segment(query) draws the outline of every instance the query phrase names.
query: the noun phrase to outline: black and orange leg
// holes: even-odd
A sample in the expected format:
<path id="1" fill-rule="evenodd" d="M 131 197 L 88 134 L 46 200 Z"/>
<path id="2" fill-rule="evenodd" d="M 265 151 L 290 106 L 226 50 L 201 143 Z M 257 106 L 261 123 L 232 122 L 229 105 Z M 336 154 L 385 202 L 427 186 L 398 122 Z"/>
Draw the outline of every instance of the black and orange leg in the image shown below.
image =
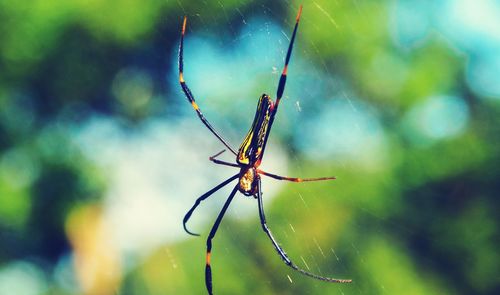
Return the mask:
<path id="1" fill-rule="evenodd" d="M 285 264 L 297 271 L 307 276 L 320 280 L 329 282 L 340 283 L 349 283 L 353 281 L 349 279 L 338 279 L 325 277 L 314 274 L 306 271 L 300 268 L 293 263 L 290 259 L 285 252 L 277 242 L 273 236 L 267 224 L 264 211 L 262 197 L 260 178 L 259 177 L 258 184 L 258 190 L 257 197 L 258 201 L 259 213 L 261 224 L 264 231 L 267 235 L 273 244 L 276 250 L 281 257 Z"/>
<path id="2" fill-rule="evenodd" d="M 236 193 L 238 189 L 238 185 L 236 185 L 226 201 L 213 226 L 211 230 L 207 239 L 206 265 L 205 272 L 205 281 L 208 292 L 211 295 L 213 294 L 212 287 L 212 278 L 210 261 L 211 257 L 212 241 L 222 220 L 225 213 Z"/>
<path id="3" fill-rule="evenodd" d="M 217 159 L 218 156 L 222 154 L 226 150 L 222 150 L 222 151 L 210 157 L 209 156 L 209 160 L 217 164 L 234 167 L 240 168 L 240 166 L 238 164 L 234 163 L 232 163 L 224 161 Z"/>
<path id="4" fill-rule="evenodd" d="M 223 139 L 221 135 L 219 135 L 204 116 L 201 111 L 184 79 L 183 72 L 183 43 L 185 31 L 186 27 L 187 17 L 184 18 L 182 29 L 181 39 L 179 49 L 179 81 L 183 91 L 193 108 L 197 113 L 202 122 L 235 156 L 237 154 L 233 148 L 227 143 L 225 139 Z"/>
<path id="5" fill-rule="evenodd" d="M 263 175 L 279 180 L 283 180 L 295 182 L 306 182 L 317 181 L 332 180 L 337 179 L 334 177 L 330 177 L 310 178 L 303 178 L 291 177 L 281 176 L 263 171 L 264 170 L 257 169 L 257 173 Z"/>
<path id="6" fill-rule="evenodd" d="M 274 113 L 276 113 L 277 109 L 278 106 L 283 94 L 285 88 L 286 80 L 287 76 L 288 66 L 290 59 L 298 27 L 302 10 L 302 4 L 299 8 L 299 9 L 298 13 L 296 17 L 296 22 L 291 39 L 289 45 L 285 61 L 285 66 L 284 66 L 282 74 L 279 81 L 277 92 L 277 96 L 275 104 Z"/>
<path id="7" fill-rule="evenodd" d="M 218 185 L 198 198 L 195 202 L 195 203 L 192 207 L 186 214 L 183 220 L 183 225 L 184 229 L 188 234 L 196 236 L 199 236 L 199 234 L 189 231 L 186 226 L 187 221 L 189 220 L 192 214 L 197 207 L 201 202 L 226 185 L 232 181 L 238 178 L 239 174 L 236 174 Z"/>

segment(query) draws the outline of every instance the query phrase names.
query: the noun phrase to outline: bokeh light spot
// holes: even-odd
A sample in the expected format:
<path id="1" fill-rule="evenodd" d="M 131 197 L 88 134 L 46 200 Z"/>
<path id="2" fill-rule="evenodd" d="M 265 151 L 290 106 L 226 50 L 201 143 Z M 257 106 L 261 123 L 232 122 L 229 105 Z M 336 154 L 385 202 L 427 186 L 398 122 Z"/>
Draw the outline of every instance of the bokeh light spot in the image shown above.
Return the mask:
<path id="1" fill-rule="evenodd" d="M 153 93 L 153 84 L 152 77 L 145 71 L 135 68 L 125 68 L 118 72 L 112 84 L 112 93 L 125 109 L 127 112 L 134 112 L 145 106 L 150 100 Z"/>
<path id="2" fill-rule="evenodd" d="M 466 80 L 473 91 L 483 97 L 497 99 L 495 100 L 500 100 L 500 47 L 497 53 L 490 55 L 486 55 L 485 57 L 469 62 L 466 69 Z"/>
<path id="3" fill-rule="evenodd" d="M 408 134 L 413 142 L 417 144 L 425 144 L 430 142 L 436 140 L 454 137 L 460 134 L 464 130 L 467 125 L 469 117 L 469 107 L 462 98 L 456 96 L 446 95 L 428 97 L 430 98 L 410 110 L 405 119 L 405 124 L 408 128 Z"/>
<path id="4" fill-rule="evenodd" d="M 428 36 L 429 30 L 429 20 L 427 14 L 431 6 L 428 5 L 428 3 L 420 1 L 411 0 L 409 1 L 395 1 L 392 6 L 390 27 L 391 31 L 391 35 L 395 43 L 403 48 L 412 48 L 422 44 Z"/>
<path id="5" fill-rule="evenodd" d="M 0 294 L 32 295 L 40 295 L 45 293 L 47 288 L 44 273 L 36 266 L 30 263 L 22 261 L 18 261 L 7 265 L 0 270 Z"/>
<path id="6" fill-rule="evenodd" d="M 371 166 L 379 164 L 384 159 L 385 137 L 383 130 L 375 114 L 371 112 L 369 107 L 358 100 L 342 98 L 329 102 L 323 107 L 323 111 L 314 118 L 299 126 L 298 133 L 303 135 L 298 137 L 296 143 L 300 150 L 312 158 L 322 160 L 335 158 L 340 159 L 347 159 L 361 163 L 365 166 Z"/>

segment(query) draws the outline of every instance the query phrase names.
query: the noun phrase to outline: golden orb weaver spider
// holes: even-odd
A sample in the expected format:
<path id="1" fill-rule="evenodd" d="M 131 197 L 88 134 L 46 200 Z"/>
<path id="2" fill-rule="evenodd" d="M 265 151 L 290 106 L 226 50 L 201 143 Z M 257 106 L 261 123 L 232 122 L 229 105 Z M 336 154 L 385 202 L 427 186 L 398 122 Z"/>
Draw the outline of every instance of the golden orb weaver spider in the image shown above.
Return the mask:
<path id="1" fill-rule="evenodd" d="M 345 279 L 337 279 L 320 276 L 306 271 L 294 264 L 274 238 L 266 222 L 263 205 L 260 174 L 276 179 L 297 182 L 331 180 L 336 177 L 306 178 L 285 177 L 266 172 L 258 168 L 260 166 L 270 131 L 285 87 L 288 66 L 302 10 L 300 5 L 286 57 L 284 68 L 278 84 L 277 97 L 274 103 L 268 95 L 263 94 L 259 99 L 254 120 L 250 129 L 239 148 L 238 153 L 218 134 L 202 113 L 184 79 L 183 74 L 183 46 L 187 17 L 184 18 L 179 49 L 179 81 L 185 95 L 203 123 L 236 157 L 236 163 L 225 162 L 216 158 L 226 150 L 223 150 L 208 159 L 216 164 L 239 168 L 240 172 L 229 178 L 199 197 L 183 219 L 184 230 L 189 234 L 199 236 L 199 234 L 193 233 L 187 229 L 186 224 L 193 212 L 201 202 L 237 178 L 239 180 L 227 199 L 214 224 L 207 239 L 206 248 L 205 284 L 209 294 L 213 294 L 212 287 L 212 278 L 210 261 L 212 246 L 212 241 L 223 217 L 237 191 L 239 191 L 246 196 L 252 196 L 258 200 L 259 215 L 262 228 L 269 238 L 283 261 L 291 268 L 307 276 L 323 281 L 339 283 L 349 283 L 353 280 Z"/>

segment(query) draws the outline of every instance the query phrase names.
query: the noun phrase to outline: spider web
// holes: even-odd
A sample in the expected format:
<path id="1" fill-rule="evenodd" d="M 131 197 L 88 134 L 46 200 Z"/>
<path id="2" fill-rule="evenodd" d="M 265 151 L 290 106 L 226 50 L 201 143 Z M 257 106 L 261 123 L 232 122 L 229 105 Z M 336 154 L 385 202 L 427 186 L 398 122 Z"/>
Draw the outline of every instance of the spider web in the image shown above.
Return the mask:
<path id="1" fill-rule="evenodd" d="M 330 163 L 328 173 L 340 174 L 349 167 L 359 167 L 370 170 L 383 163 L 384 135 L 375 110 L 356 97 L 340 76 L 334 75 L 323 59 L 315 43 L 305 44 L 299 27 L 298 39 L 289 68 L 289 75 L 284 99 L 275 123 L 262 168 L 279 174 L 306 177 L 322 176 L 300 163 L 304 159 L 314 164 L 323 161 Z M 209 120 L 234 144 L 238 144 L 250 125 L 253 117 L 257 99 L 261 93 L 268 93 L 274 98 L 293 24 L 293 18 L 278 14 L 271 8 L 264 5 L 246 15 L 239 11 L 240 18 L 214 17 L 217 26 L 225 28 L 224 32 L 214 31 L 212 25 L 205 25 L 207 16 L 200 13 L 188 17 L 188 30 L 185 41 L 185 79 L 193 90 L 202 110 Z M 325 239 L 307 233 L 308 230 L 297 225 L 293 215 L 305 213 L 313 221 L 316 215 L 315 209 L 322 198 L 335 199 L 338 192 L 337 183 L 330 183 L 319 196 L 317 189 L 312 188 L 316 184 L 302 184 L 287 186 L 287 195 L 280 198 L 286 199 L 286 214 L 279 219 L 267 218 L 284 249 L 292 242 L 296 248 L 290 255 L 297 265 L 309 271 L 336 278 L 338 269 L 345 275 L 346 263 L 340 253 L 355 251 L 362 262 L 362 255 L 354 243 L 348 243 L 349 250 L 336 249 L 327 243 L 317 242 Z M 260 230 L 255 200 L 240 197 L 235 199 L 217 235 L 214 248 L 220 255 L 255 256 L 249 249 L 237 249 L 240 253 L 216 240 L 236 242 L 243 235 Z M 208 230 L 230 189 L 228 188 L 202 207 L 193 218 L 192 226 Z M 273 199 L 286 184 L 264 178 L 263 185 L 266 210 L 273 206 Z M 281 282 L 293 284 L 297 278 L 295 273 L 283 265 L 275 275 L 282 278 Z M 262 232 L 258 237 L 268 244 L 266 258 L 279 260 L 271 244 Z M 332 29 L 339 30 L 335 20 L 316 2 L 315 6 L 328 21 Z M 326 291 L 324 284 L 316 282 L 308 286 L 311 294 Z M 338 229 L 330 227 L 321 228 L 319 235 L 335 235 Z M 318 15 L 304 14 L 300 22 L 311 24 Z M 319 267 L 321 260 L 335 261 L 335 265 L 327 268 Z M 254 224 L 252 228 L 239 228 L 230 224 L 236 220 L 240 224 Z M 342 293 L 344 287 L 330 286 L 326 290 Z M 186 119 L 190 120 L 194 117 L 191 109 L 185 108 Z M 189 177 L 203 178 L 205 174 L 197 171 Z M 216 265 L 217 269 L 224 267 L 234 268 L 238 263 L 228 266 Z M 217 167 L 209 167 L 210 171 L 225 170 Z M 177 71 L 175 64 L 172 68 L 172 77 Z M 321 225 L 322 219 L 310 222 Z M 241 269 L 239 275 L 245 276 L 246 271 Z M 193 32 L 191 23 L 199 28 Z M 172 81 L 172 89 L 176 88 L 176 82 Z M 207 189 L 217 182 L 205 185 Z M 172 59 L 176 58 L 176 52 L 172 52 Z M 225 9 L 221 3 L 221 14 Z"/>
<path id="2" fill-rule="evenodd" d="M 111 226 L 120 251 L 126 255 L 146 257 L 161 245 L 168 244 L 167 249 L 192 238 L 182 230 L 181 221 L 195 198 L 238 171 L 231 168 L 216 166 L 208 161 L 208 157 L 223 149 L 222 145 L 205 129 L 178 90 L 176 62 L 172 62 L 172 66 L 166 74 L 171 91 L 167 96 L 173 97 L 171 109 L 183 114 L 175 119 L 154 119 L 146 121 L 138 134 L 126 134 L 119 125 L 105 118 L 96 117 L 80 131 L 79 143 L 93 159 L 111 172 L 111 183 L 106 202 L 106 217 Z M 236 149 L 251 124 L 258 97 L 263 93 L 275 95 L 293 25 L 293 18 L 264 5 L 259 6 L 231 20 L 224 16 L 224 6 L 221 2 L 221 15 L 211 16 L 200 13 L 188 16 L 188 26 L 185 42 L 185 78 L 204 114 Z M 371 144 L 369 153 L 365 150 L 353 151 L 353 146 L 368 146 L 358 142 L 366 133 L 367 124 L 373 124 L 373 118 L 360 111 L 365 109 L 362 104 L 357 102 L 331 73 L 314 44 L 304 44 L 300 28 L 289 68 L 289 77 L 285 93 L 261 167 L 267 171 L 283 175 L 315 177 L 301 162 L 302 157 L 314 163 L 328 159 L 338 171 L 349 165 L 346 160 L 377 153 L 379 143 Z M 293 184 L 281 198 L 287 201 L 287 213 L 281 219 L 275 219 L 268 213 L 269 224 L 285 250 L 291 241 L 298 249 L 289 254 L 295 263 L 308 271 L 328 276 L 336 276 L 334 270 L 345 269 L 341 251 L 313 236 L 301 237 L 307 230 L 300 230 L 293 212 L 306 212 L 310 220 L 314 222 L 315 210 L 309 204 L 311 199 L 335 198 L 335 183 L 327 184 L 328 192 L 317 195 L 309 187 L 316 184 Z M 270 258 L 279 263 L 280 259 L 260 227 L 256 200 L 239 195 L 232 203 L 214 242 L 214 250 L 218 255 L 255 256 L 250 249 L 243 249 L 238 253 L 220 241 L 231 241 L 237 244 L 239 237 L 257 232 Z M 206 236 L 233 184 L 228 186 L 203 203 L 193 215 L 189 228 Z M 273 207 L 273 199 L 286 187 L 286 183 L 264 178 L 263 187 L 266 211 Z M 281 277 L 280 281 L 289 284 L 299 278 L 283 264 L 276 276 Z M 348 130 L 342 131 L 344 136 L 338 136 L 340 123 L 346 128 L 356 125 L 355 138 L 347 136 Z M 335 260 L 336 266 L 326 269 L 319 268 L 318 260 Z M 225 265 L 221 261 L 214 266 L 216 271 L 225 268 L 234 268 L 235 264 Z M 171 257 L 172 267 L 183 268 L 181 259 Z M 336 228 L 323 228 L 320 235 L 330 235 Z M 303 24 L 313 22 L 314 18 L 305 14 L 302 19 Z M 174 48 L 169 55 L 171 60 L 177 60 L 177 52 Z M 221 157 L 232 162 L 234 156 L 227 152 Z M 324 286 L 315 282 L 312 286 L 320 292 Z M 192 256 L 203 259 L 204 250 L 200 251 Z M 252 224 L 252 228 L 232 226 L 238 224 Z M 223 33 L 212 30 L 216 26 L 224 28 Z M 204 238 L 197 239 L 199 246 L 204 245 Z M 246 271 L 241 269 L 239 275 L 244 276 Z M 172 21 L 169 25 L 176 26 L 180 24 Z"/>
<path id="3" fill-rule="evenodd" d="M 344 76 L 348 71 L 341 60 L 327 57 L 321 52 L 331 49 L 327 41 L 308 37 L 319 30 L 331 30 L 357 38 L 352 20 L 344 18 L 329 6 L 313 1 L 305 6 L 289 68 L 285 94 L 272 131 L 262 166 L 264 170 L 277 174 L 302 177 L 337 176 L 335 182 L 321 183 L 291 184 L 263 178 L 264 199 L 269 225 L 280 243 L 297 265 L 311 272 L 327 276 L 358 279 L 352 269 L 370 269 L 379 263 L 369 251 L 378 251 L 379 257 L 384 257 L 386 246 L 406 250 L 397 233 L 394 245 L 383 239 L 388 230 L 411 236 L 413 230 L 393 222 L 388 216 L 400 206 L 399 193 L 379 176 L 395 177 L 387 166 L 396 165 L 398 154 L 392 154 L 387 129 L 390 113 L 360 89 L 353 78 Z M 205 238 L 233 184 L 227 186 L 202 203 L 189 222 L 189 228 L 203 237 L 195 239 L 182 231 L 181 220 L 198 196 L 239 171 L 228 167 L 213 165 L 207 158 L 224 148 L 201 123 L 180 92 L 177 80 L 177 47 L 167 52 L 169 67 L 165 71 L 167 110 L 160 116 L 146 119 L 132 135 L 118 122 L 108 118 L 95 116 L 77 131 L 77 143 L 89 157 L 109 172 L 110 186 L 105 199 L 105 217 L 111 228 L 118 251 L 128 258 L 126 265 L 131 272 L 140 264 L 136 261 L 148 261 L 160 249 L 173 271 L 195 276 L 189 283 L 203 286 L 203 267 Z M 214 15 L 178 1 L 178 6 L 188 17 L 185 45 L 185 77 L 202 111 L 215 127 L 236 149 L 251 125 L 258 97 L 264 92 L 274 97 L 295 18 L 289 13 L 299 8 L 285 1 L 273 7 L 263 4 L 225 4 L 219 1 L 220 9 Z M 279 268 L 279 258 L 260 227 L 256 200 L 238 195 L 234 200 L 214 240 L 214 285 L 224 290 L 223 268 L 230 269 L 247 281 L 259 281 L 270 289 L 292 294 L 297 287 L 302 294 L 370 294 L 366 284 L 330 285 L 315 281 L 304 284 L 304 279 L 283 264 Z M 382 68 L 392 66 L 389 71 L 401 74 L 390 87 L 400 87 L 406 73 L 397 62 L 382 54 L 369 66 L 373 73 L 384 75 Z M 394 43 L 403 51 L 418 47 L 429 33 L 423 30 L 402 33 Z M 147 86 L 144 73 L 135 68 L 128 68 L 115 78 L 116 90 L 133 82 Z M 462 121 L 450 121 L 461 128 L 445 130 L 445 137 L 460 133 L 467 123 L 467 110 L 460 101 L 453 97 L 438 100 L 463 112 Z M 430 142 L 440 138 L 416 123 L 426 111 L 425 107 L 410 112 L 403 128 L 418 128 Z M 354 0 L 346 4 L 362 16 L 382 13 L 382 7 L 375 6 L 373 11 Z M 376 277 L 370 281 L 386 293 L 397 294 L 398 288 L 378 281 Z M 180 29 L 181 17 L 167 19 L 165 26 Z M 193 250 L 191 260 L 179 253 L 184 245 Z M 390 256 L 390 263 L 410 264 L 404 258 Z M 396 22 L 401 11 L 392 6 L 392 17 Z M 227 151 L 220 157 L 229 162 L 235 157 Z M 406 276 L 421 278 L 415 268 Z M 370 244 L 359 244 L 365 234 Z M 257 241 L 251 244 L 247 236 L 255 237 Z M 376 188 L 377 193 L 370 193 L 370 187 Z M 255 257 L 250 261 L 241 259 L 245 257 Z M 178 41 L 179 35 L 168 36 Z M 196 272 L 191 272 L 192 265 L 196 265 Z M 328 27 L 318 28 L 316 22 Z"/>
<path id="4" fill-rule="evenodd" d="M 0 294 L 204 294 L 205 239 L 233 185 L 228 185 L 200 205 L 187 226 L 202 238 L 191 237 L 182 230 L 182 219 L 197 197 L 239 171 L 209 162 L 208 158 L 225 148 L 200 122 L 178 85 L 177 54 L 183 15 L 189 17 L 185 45 L 185 78 L 207 118 L 236 150 L 252 122 L 258 98 L 265 92 L 274 98 L 299 3 L 287 0 L 149 1 L 0 1 Z M 256 200 L 237 194 L 214 239 L 212 260 L 215 294 L 499 294 L 499 180 L 500 17 L 498 0 L 388 1 L 358 0 L 313 0 L 302 2 L 304 8 L 288 72 L 288 81 L 261 168 L 276 174 L 305 177 L 336 176 L 336 181 L 296 184 L 264 178 L 263 195 L 267 219 L 275 237 L 299 267 L 319 275 L 353 279 L 353 285 L 328 284 L 305 277 L 284 265 L 261 229 Z M 220 158 L 232 162 L 235 156 L 226 151 Z"/>

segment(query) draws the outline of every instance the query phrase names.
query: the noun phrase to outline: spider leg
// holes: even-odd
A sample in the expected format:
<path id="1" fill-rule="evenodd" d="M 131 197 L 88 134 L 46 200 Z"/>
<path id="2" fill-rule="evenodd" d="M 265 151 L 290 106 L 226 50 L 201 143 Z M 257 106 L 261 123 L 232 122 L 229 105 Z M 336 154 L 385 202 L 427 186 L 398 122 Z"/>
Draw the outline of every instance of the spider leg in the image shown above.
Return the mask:
<path id="1" fill-rule="evenodd" d="M 198 106 L 191 91 L 187 85 L 184 79 L 183 74 L 183 43 L 186 25 L 187 17 L 185 17 L 183 22 L 181 39 L 179 49 L 179 81 L 183 91 L 185 95 L 191 104 L 193 108 L 197 113 L 202 122 L 235 156 L 237 154 L 233 149 L 215 130 L 204 116 Z"/>
<path id="2" fill-rule="evenodd" d="M 277 92 L 277 96 L 275 104 L 274 112 L 276 112 L 281 98 L 283 94 L 286 82 L 288 66 L 290 59 L 297 30 L 302 10 L 302 5 L 301 5 L 298 12 L 295 25 L 289 45 L 285 61 L 285 66 L 284 66 L 282 74 L 279 81 Z"/>
<path id="3" fill-rule="evenodd" d="M 276 250 L 286 264 L 293 269 L 307 276 L 320 280 L 329 282 L 340 283 L 349 283 L 353 281 L 349 279 L 338 279 L 325 277 L 314 274 L 306 271 L 300 268 L 293 263 L 282 248 L 281 248 L 273 236 L 270 230 L 267 225 L 263 206 L 261 186 L 260 177 L 258 183 L 258 191 L 257 195 L 259 210 L 260 219 L 262 227 L 264 231 L 267 235 L 273 244 Z"/>
<path id="4" fill-rule="evenodd" d="M 238 189 L 238 185 L 236 185 L 233 190 L 230 194 L 218 216 L 213 226 L 207 239 L 206 265 L 205 272 L 205 281 L 207 290 L 210 295 L 212 295 L 212 278 L 210 262 L 212 245 L 212 240 L 214 237 L 220 224 L 225 213 L 230 204 Z"/>
<path id="5" fill-rule="evenodd" d="M 303 178 L 291 177 L 281 176 L 263 171 L 264 170 L 257 169 L 257 173 L 273 178 L 279 180 L 283 180 L 295 182 L 306 182 L 315 181 L 332 180 L 337 179 L 334 177 L 330 177 L 310 178 Z"/>
<path id="6" fill-rule="evenodd" d="M 189 220 L 192 214 L 197 207 L 201 202 L 226 185 L 235 179 L 238 178 L 239 174 L 236 174 L 218 185 L 207 192 L 201 196 L 196 200 L 194 205 L 192 207 L 186 214 L 183 220 L 183 225 L 184 229 L 188 234 L 196 236 L 199 236 L 199 234 L 189 231 L 186 226 L 187 221 Z"/>
<path id="7" fill-rule="evenodd" d="M 209 156 L 209 160 L 217 164 L 228 166 L 235 167 L 239 168 L 240 166 L 239 165 L 235 163 L 231 163 L 224 161 L 216 159 L 216 158 L 224 152 L 226 151 L 224 150 L 222 150 L 222 151 L 210 157 Z"/>

